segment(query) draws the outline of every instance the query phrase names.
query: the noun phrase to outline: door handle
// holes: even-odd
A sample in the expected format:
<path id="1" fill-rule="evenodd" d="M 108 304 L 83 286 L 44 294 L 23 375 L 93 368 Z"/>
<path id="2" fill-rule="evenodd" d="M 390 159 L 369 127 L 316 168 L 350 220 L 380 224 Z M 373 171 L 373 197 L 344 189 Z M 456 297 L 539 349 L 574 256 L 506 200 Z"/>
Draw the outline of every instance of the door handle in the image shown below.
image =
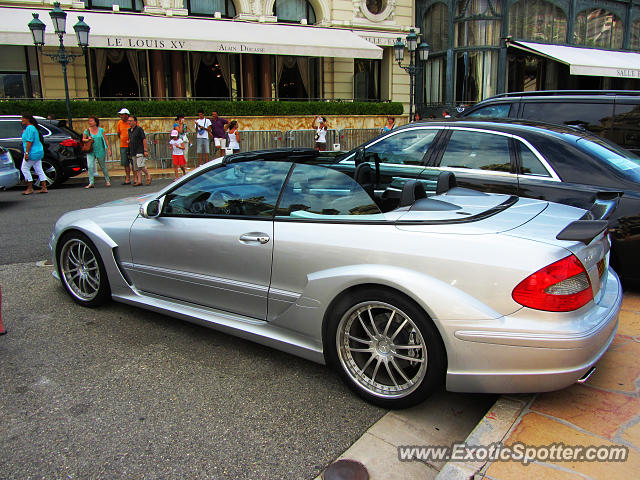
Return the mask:
<path id="1" fill-rule="evenodd" d="M 269 242 L 270 238 L 267 234 L 263 233 L 248 233 L 240 236 L 239 240 L 242 242 L 257 242 L 261 244 L 265 244 Z"/>

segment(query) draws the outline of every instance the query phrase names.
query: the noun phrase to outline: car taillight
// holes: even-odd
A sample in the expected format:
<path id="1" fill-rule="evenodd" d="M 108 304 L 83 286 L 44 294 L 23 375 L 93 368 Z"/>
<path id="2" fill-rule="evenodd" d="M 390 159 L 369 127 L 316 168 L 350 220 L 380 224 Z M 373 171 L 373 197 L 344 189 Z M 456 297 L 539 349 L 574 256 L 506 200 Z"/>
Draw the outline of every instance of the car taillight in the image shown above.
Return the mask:
<path id="1" fill-rule="evenodd" d="M 61 142 L 60 141 L 60 145 L 70 147 L 75 147 L 79 145 L 79 144 L 76 140 L 69 138 L 70 139 L 66 139 Z"/>
<path id="2" fill-rule="evenodd" d="M 577 257 L 571 255 L 541 269 L 520 282 L 512 292 L 512 298 L 523 306 L 539 310 L 561 312 L 576 310 L 593 299 L 593 294 L 590 279 L 583 265 Z"/>

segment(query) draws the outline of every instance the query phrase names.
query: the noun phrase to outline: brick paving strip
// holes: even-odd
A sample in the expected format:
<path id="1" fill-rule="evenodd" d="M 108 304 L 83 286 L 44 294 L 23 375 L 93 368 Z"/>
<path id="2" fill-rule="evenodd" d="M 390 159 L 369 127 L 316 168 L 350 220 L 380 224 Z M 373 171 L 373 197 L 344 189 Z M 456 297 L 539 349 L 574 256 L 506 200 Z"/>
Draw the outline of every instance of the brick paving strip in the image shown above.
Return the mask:
<path id="1" fill-rule="evenodd" d="M 499 461 L 474 463 L 448 462 L 436 478 L 443 479 L 507 480 L 516 478 L 520 480 L 539 479 L 610 479 L 617 478 L 632 479 L 639 478 L 640 473 L 640 293 L 625 292 L 617 334 L 607 352 L 596 365 L 597 370 L 587 383 L 574 385 L 563 390 L 527 396 L 501 396 L 465 441 L 469 445 L 486 445 L 500 441 L 507 446 L 520 442 L 529 446 L 542 446 L 557 443 L 573 446 L 625 446 L 629 448 L 629 456 L 625 462 L 549 462 L 535 461 L 527 465 L 511 461 Z"/>

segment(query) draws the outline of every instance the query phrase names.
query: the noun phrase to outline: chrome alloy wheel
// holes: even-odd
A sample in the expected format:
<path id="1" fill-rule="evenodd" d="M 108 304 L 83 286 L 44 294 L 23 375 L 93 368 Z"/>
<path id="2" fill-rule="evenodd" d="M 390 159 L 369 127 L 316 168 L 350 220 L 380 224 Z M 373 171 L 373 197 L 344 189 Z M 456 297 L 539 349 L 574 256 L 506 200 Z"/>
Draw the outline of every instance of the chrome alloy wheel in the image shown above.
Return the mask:
<path id="1" fill-rule="evenodd" d="M 65 283 L 71 293 L 78 299 L 85 302 L 93 300 L 97 295 L 100 288 L 100 271 L 97 259 L 92 250 L 85 242 L 77 238 L 71 238 L 63 245 L 60 255 L 60 263 L 62 276 Z"/>
<path id="2" fill-rule="evenodd" d="M 337 330 L 336 343 L 340 363 L 349 376 L 359 387 L 376 396 L 384 398 L 401 398 L 410 394 L 419 387 L 427 373 L 427 353 L 426 344 L 420 330 L 411 318 L 397 308 L 387 303 L 369 301 L 355 305 L 345 313 L 341 319 Z"/>

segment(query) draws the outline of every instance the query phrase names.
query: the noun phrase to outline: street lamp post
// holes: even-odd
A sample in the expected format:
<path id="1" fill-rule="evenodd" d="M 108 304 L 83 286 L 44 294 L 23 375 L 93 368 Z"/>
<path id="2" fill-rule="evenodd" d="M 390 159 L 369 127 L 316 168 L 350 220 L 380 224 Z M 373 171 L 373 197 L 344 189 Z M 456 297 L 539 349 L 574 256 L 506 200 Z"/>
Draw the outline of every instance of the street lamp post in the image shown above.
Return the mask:
<path id="1" fill-rule="evenodd" d="M 89 43 L 89 34 L 90 28 L 84 21 L 84 17 L 79 16 L 78 21 L 74 26 L 78 44 L 83 50 L 83 54 L 73 54 L 68 52 L 65 48 L 63 40 L 66 28 L 66 18 L 67 14 L 60 8 L 60 2 L 55 2 L 54 7 L 49 14 L 51 18 L 55 31 L 59 38 L 59 46 L 58 51 L 54 54 L 47 54 L 43 52 L 43 47 L 45 43 L 45 30 L 46 26 L 39 18 L 39 14 L 33 13 L 33 19 L 28 23 L 28 27 L 32 33 L 34 45 L 38 48 L 40 52 L 57 62 L 62 66 L 63 73 L 68 126 L 72 129 L 72 122 L 67 75 L 67 65 L 75 60 L 76 57 L 80 57 L 84 55 Z"/>
<path id="2" fill-rule="evenodd" d="M 423 42 L 418 45 L 418 36 L 412 28 L 406 38 L 406 46 L 400 37 L 394 45 L 394 55 L 399 67 L 406 71 L 409 75 L 410 79 L 410 103 L 409 122 L 413 121 L 413 113 L 415 102 L 415 82 L 417 73 L 423 69 L 423 64 L 428 58 L 430 48 L 428 44 Z M 409 51 L 410 57 L 408 66 L 401 65 L 404 58 L 404 52 L 405 46 Z M 418 54 L 419 64 L 415 62 L 416 50 Z"/>

